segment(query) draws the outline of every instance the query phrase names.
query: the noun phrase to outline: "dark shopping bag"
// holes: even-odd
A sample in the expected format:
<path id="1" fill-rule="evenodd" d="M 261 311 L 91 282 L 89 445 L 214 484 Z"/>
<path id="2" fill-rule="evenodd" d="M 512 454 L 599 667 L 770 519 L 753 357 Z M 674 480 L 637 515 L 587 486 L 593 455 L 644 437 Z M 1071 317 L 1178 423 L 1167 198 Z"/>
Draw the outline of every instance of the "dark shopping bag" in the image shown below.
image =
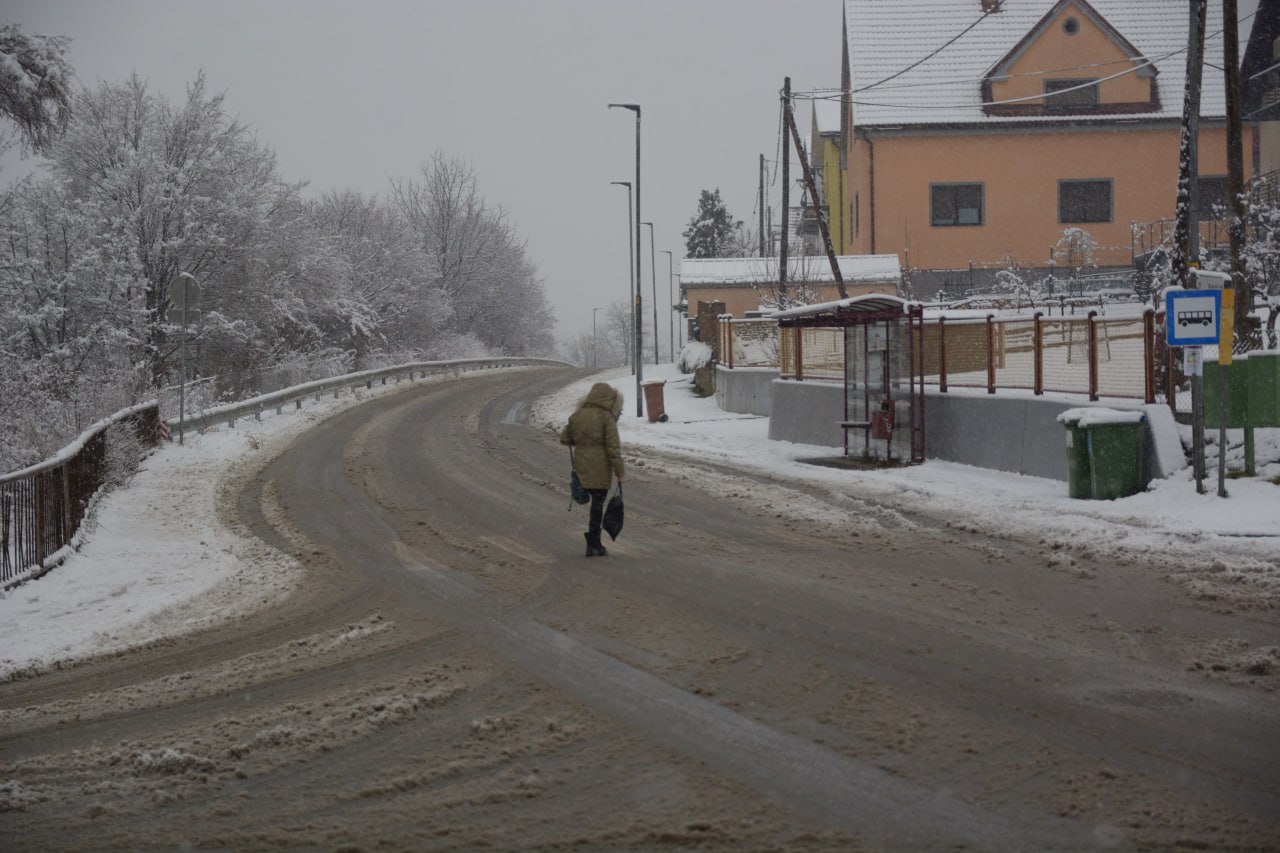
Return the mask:
<path id="1" fill-rule="evenodd" d="M 582 485 L 579 476 L 575 470 L 571 470 L 571 492 L 572 500 L 578 504 L 585 504 L 589 502 L 590 498 L 590 494 Z"/>
<path id="2" fill-rule="evenodd" d="M 568 444 L 571 464 L 571 503 L 568 509 L 572 509 L 573 503 L 582 504 L 587 504 L 590 500 L 590 494 L 583 486 L 577 473 L 575 464 L 572 437 L 570 432 Z"/>
<path id="3" fill-rule="evenodd" d="M 619 483 L 618 490 L 610 499 L 605 510 L 602 521 L 602 527 L 614 541 L 623 528 L 624 518 L 624 507 L 621 484 Z"/>

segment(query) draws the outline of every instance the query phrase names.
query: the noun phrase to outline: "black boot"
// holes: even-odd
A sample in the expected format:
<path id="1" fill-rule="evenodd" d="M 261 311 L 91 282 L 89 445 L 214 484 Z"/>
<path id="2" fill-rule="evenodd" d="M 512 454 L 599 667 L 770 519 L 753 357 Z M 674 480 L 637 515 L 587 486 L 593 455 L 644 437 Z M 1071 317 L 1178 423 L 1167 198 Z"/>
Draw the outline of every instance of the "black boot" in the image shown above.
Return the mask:
<path id="1" fill-rule="evenodd" d="M 595 556 L 596 552 L 593 543 L 593 538 L 591 532 L 587 532 L 583 534 L 586 541 L 586 547 L 585 556 L 590 557 Z"/>
<path id="2" fill-rule="evenodd" d="M 588 534 L 588 543 L 589 549 L 595 556 L 607 556 L 608 553 L 601 540 L 601 532 L 598 530 L 592 534 Z"/>

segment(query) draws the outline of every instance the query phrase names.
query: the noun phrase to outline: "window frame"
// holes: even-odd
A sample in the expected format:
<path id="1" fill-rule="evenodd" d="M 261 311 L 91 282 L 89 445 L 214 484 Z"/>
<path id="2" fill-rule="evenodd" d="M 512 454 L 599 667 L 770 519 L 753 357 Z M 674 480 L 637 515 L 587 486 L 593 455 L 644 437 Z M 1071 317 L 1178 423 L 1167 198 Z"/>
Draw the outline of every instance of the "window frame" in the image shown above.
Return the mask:
<path id="1" fill-rule="evenodd" d="M 985 182 L 964 181 L 962 182 L 933 182 L 929 183 L 930 197 L 930 227 L 980 227 L 985 225 Z M 957 193 L 964 188 L 977 189 L 977 221 L 971 222 L 961 221 L 960 211 L 962 210 Z M 938 193 L 940 191 L 952 191 L 949 199 L 953 213 L 949 221 L 940 221 L 937 211 Z"/>
<path id="2" fill-rule="evenodd" d="M 1098 78 L 1056 78 L 1043 80 L 1043 103 L 1046 111 L 1056 113 L 1078 111 L 1092 111 L 1097 109 L 1100 103 L 1100 90 Z M 1065 97 L 1062 96 L 1062 90 L 1075 89 Z M 1091 97 L 1085 93 L 1091 93 Z"/>
<path id="3" fill-rule="evenodd" d="M 1222 215 L 1224 219 L 1229 216 L 1230 206 L 1230 199 L 1228 185 L 1228 177 L 1224 175 L 1197 175 L 1197 203 L 1201 219 L 1210 219 L 1214 211 L 1211 203 L 1206 200 L 1206 182 L 1212 181 L 1216 185 L 1221 185 L 1220 199 L 1216 202 L 1222 205 Z M 1219 195 L 1215 190 L 1214 195 Z"/>
<path id="4" fill-rule="evenodd" d="M 1086 179 L 1058 179 L 1058 223 L 1066 225 L 1079 224 L 1110 223 L 1114 221 L 1115 196 L 1114 187 L 1114 178 L 1090 178 Z M 1076 218 L 1069 218 L 1063 215 L 1067 212 L 1064 208 L 1064 187 L 1077 187 L 1090 184 L 1097 185 L 1105 185 L 1107 189 L 1106 208 L 1105 217 L 1099 218 L 1091 218 L 1083 216 Z M 1077 206 L 1081 208 L 1079 212 L 1084 213 L 1084 205 L 1077 201 Z"/>

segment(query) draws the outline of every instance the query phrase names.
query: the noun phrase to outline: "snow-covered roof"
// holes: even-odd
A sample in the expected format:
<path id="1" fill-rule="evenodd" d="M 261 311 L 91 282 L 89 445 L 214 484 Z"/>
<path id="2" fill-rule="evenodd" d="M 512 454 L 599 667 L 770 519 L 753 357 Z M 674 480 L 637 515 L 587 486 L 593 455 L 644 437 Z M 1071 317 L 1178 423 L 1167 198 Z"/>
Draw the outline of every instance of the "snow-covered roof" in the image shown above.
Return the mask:
<path id="1" fill-rule="evenodd" d="M 682 259 L 680 269 L 681 286 L 752 284 L 776 282 L 778 278 L 778 259 L 773 257 L 757 258 Z M 844 282 L 898 282 L 901 272 L 897 254 L 837 256 L 837 261 Z M 827 256 L 798 256 L 788 258 L 788 279 L 794 281 L 819 282 L 834 282 Z"/>
<path id="2" fill-rule="evenodd" d="M 1112 122 L 1125 117 L 1113 114 L 1092 116 L 992 116 L 983 112 L 982 82 L 1061 0 L 1003 0 L 998 11 L 984 15 L 982 0 L 914 0 L 908 4 L 882 0 L 844 0 L 855 126 L 1009 123 Z M 1149 120 L 1181 120 L 1189 15 L 1187 0 L 1073 0 L 1080 6 L 1095 11 L 1115 33 L 1155 66 L 1159 105 L 1154 112 L 1135 113 L 1133 117 Z M 1225 117 L 1225 96 L 1221 69 L 1223 48 L 1221 3 L 1208 3 L 1200 115 L 1210 118 Z M 1081 69 L 1082 76 L 1106 78 L 1112 69 Z"/>
<path id="3" fill-rule="evenodd" d="M 867 294 L 834 301 L 796 307 L 774 312 L 769 316 L 775 319 L 785 320 L 808 316 L 833 315 L 844 313 L 861 312 L 873 314 L 892 313 L 905 313 L 912 303 L 900 297 L 886 294 Z"/>

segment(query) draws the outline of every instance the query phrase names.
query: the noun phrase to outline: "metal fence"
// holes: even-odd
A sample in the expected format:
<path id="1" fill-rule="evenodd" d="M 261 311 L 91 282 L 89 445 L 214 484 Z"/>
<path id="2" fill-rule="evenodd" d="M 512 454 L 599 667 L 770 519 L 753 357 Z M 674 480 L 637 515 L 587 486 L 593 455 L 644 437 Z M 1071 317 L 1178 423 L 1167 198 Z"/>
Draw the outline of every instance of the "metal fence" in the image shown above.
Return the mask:
<path id="1" fill-rule="evenodd" d="M 122 411 L 94 425 L 51 459 L 0 477 L 0 588 L 6 589 L 45 573 L 66 556 L 95 494 L 107 483 L 113 473 L 127 474 L 135 470 L 140 454 L 128 452 L 131 447 L 155 448 L 161 430 L 160 403 L 154 400 Z M 181 431 L 204 430 L 216 424 L 235 425 L 236 420 L 252 416 L 258 420 L 270 408 L 279 413 L 290 403 L 299 410 L 307 398 L 319 399 L 327 393 L 337 397 L 344 391 L 438 375 L 457 375 L 482 370 L 541 365 L 567 366 L 561 361 L 534 358 L 481 358 L 475 359 L 411 363 L 314 381 L 233 403 L 205 408 L 165 428 L 175 439 Z"/>
<path id="2" fill-rule="evenodd" d="M 56 564 L 78 531 L 93 498 L 106 483 L 112 470 L 125 475 L 135 469 L 140 455 L 130 449 L 155 447 L 159 431 L 158 403 L 153 401 L 124 410 L 92 426 L 50 460 L 0 477 L 0 585 L 5 589 L 41 574 Z"/>
<path id="3" fill-rule="evenodd" d="M 1107 397 L 1138 399 L 1151 403 L 1163 400 L 1178 414 L 1190 411 L 1190 394 L 1181 367 L 1181 350 L 1165 345 L 1164 312 L 1131 306 L 1109 315 L 1093 309 L 1076 314 L 1037 312 L 1029 316 L 1002 317 L 992 314 L 959 318 L 937 317 L 925 320 L 923 331 L 924 380 L 945 393 L 949 388 L 976 388 L 994 394 L 1000 389 L 1025 389 L 1034 393 L 1057 392 L 1085 395 L 1091 400 Z M 718 318 L 717 332 L 725 367 L 770 367 L 787 379 L 844 379 L 843 330 L 834 328 L 779 328 L 772 319 L 734 319 L 727 315 Z M 1262 344 L 1247 339 L 1236 343 L 1241 353 Z M 1204 347 L 1205 359 L 1216 359 L 1217 347 Z"/>

